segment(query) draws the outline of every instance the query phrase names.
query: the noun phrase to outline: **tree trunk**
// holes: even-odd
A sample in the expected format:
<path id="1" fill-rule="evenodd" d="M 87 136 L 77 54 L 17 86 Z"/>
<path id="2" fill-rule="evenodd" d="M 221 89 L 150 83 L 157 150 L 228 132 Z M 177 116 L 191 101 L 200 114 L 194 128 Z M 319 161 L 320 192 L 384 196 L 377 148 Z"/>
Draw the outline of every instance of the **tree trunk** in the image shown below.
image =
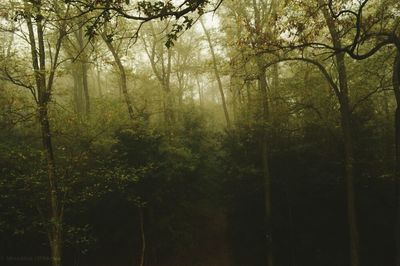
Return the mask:
<path id="1" fill-rule="evenodd" d="M 280 98 L 279 97 L 279 68 L 278 64 L 274 64 L 272 67 L 271 80 L 271 86 L 269 87 L 269 91 L 270 109 L 274 111 L 270 113 L 270 117 L 269 119 L 271 123 L 272 127 L 270 132 L 272 136 L 276 141 L 280 141 L 279 134 L 280 134 L 279 130 L 284 126 L 284 121 L 279 121 L 278 115 L 280 102 L 275 100 Z M 277 143 L 278 147 L 281 143 Z"/>
<path id="2" fill-rule="evenodd" d="M 174 109 L 175 103 L 173 94 L 171 90 L 170 89 L 169 85 L 164 84 L 163 86 L 162 84 L 163 90 L 163 101 L 164 119 L 165 125 L 167 130 L 169 131 L 173 125 L 175 121 L 175 114 Z"/>
<path id="3" fill-rule="evenodd" d="M 170 87 L 170 81 L 172 62 L 172 50 L 169 48 L 167 48 L 167 62 L 165 62 L 164 53 L 164 45 L 158 55 L 159 59 L 157 63 L 155 59 L 157 55 L 156 49 L 158 44 L 156 39 L 154 39 L 150 49 L 147 44 L 145 38 L 143 38 L 144 47 L 149 59 L 154 73 L 160 84 L 163 91 L 162 97 L 162 105 L 164 116 L 164 124 L 167 131 L 171 130 L 171 127 L 175 121 L 175 113 L 174 109 L 175 103 L 174 96 Z M 153 38 L 157 37 L 153 24 L 150 23 Z M 165 30 L 169 31 L 169 27 L 167 24 Z M 158 69 L 157 64 L 161 65 Z"/>
<path id="4" fill-rule="evenodd" d="M 120 59 L 120 58 L 111 42 L 103 32 L 101 35 L 109 50 L 112 54 L 115 62 L 119 70 L 120 77 L 121 87 L 122 92 L 127 106 L 129 115 L 131 119 L 134 119 L 134 115 L 133 106 L 130 99 L 127 88 L 127 81 L 126 72 L 124 67 Z"/>
<path id="5" fill-rule="evenodd" d="M 59 202 L 58 191 L 57 178 L 55 168 L 55 163 L 51 135 L 49 122 L 48 115 L 48 108 L 46 103 L 39 104 L 39 109 L 38 114 L 41 127 L 42 141 L 46 159 L 47 165 L 47 169 L 49 189 L 49 202 L 50 208 L 49 213 L 50 225 L 50 229 L 48 234 L 51 252 L 52 266 L 61 266 L 62 233 L 62 214 Z"/>
<path id="6" fill-rule="evenodd" d="M 48 104 L 50 100 L 55 73 L 58 61 L 58 57 L 64 35 L 65 23 L 60 30 L 60 35 L 57 41 L 56 47 L 52 64 L 50 68 L 48 81 L 46 84 L 46 58 L 44 40 L 44 32 L 42 23 L 41 6 L 41 2 L 34 2 L 36 9 L 36 36 L 33 28 L 31 9 L 27 6 L 27 2 L 24 2 L 26 10 L 26 19 L 30 44 L 32 64 L 36 83 L 36 87 L 38 95 L 37 99 L 38 117 L 40 123 L 42 143 L 46 161 L 47 174 L 48 178 L 49 222 L 48 237 L 51 253 L 52 266 L 61 266 L 62 246 L 62 219 L 63 213 L 59 196 L 58 183 L 58 178 L 56 172 L 56 167 L 52 143 L 52 139 L 48 114 Z M 36 48 L 36 39 L 38 46 Z"/>
<path id="7" fill-rule="evenodd" d="M 252 120 L 253 110 L 253 101 L 251 93 L 251 86 L 252 88 L 250 81 L 245 81 L 246 85 L 246 93 L 247 99 L 246 110 L 246 114 L 248 126 L 250 126 Z"/>
<path id="8" fill-rule="evenodd" d="M 396 200 L 396 212 L 395 235 L 395 242 L 396 266 L 400 266 L 400 106 L 398 101 L 395 113 L 395 154 L 396 152 L 395 159 L 395 168 Z"/>
<path id="9" fill-rule="evenodd" d="M 214 50 L 214 47 L 212 43 L 210 35 L 204 24 L 202 20 L 200 18 L 200 23 L 206 36 L 207 40 L 210 50 L 213 62 L 213 67 L 214 71 L 217 81 L 220 94 L 225 117 L 227 126 L 229 128 L 231 128 L 231 123 L 229 115 L 227 106 L 224 92 L 223 87 L 218 68 L 217 63 L 217 61 Z"/>
<path id="10" fill-rule="evenodd" d="M 165 69 L 164 62 L 163 63 L 164 60 L 162 56 L 162 72 L 163 80 L 162 85 L 164 89 L 166 100 L 165 106 L 166 120 L 166 125 L 168 129 L 169 130 L 170 130 L 176 120 L 174 108 L 175 106 L 175 98 L 170 85 L 170 79 L 172 63 L 172 50 L 169 48 L 167 48 L 167 64 Z"/>
<path id="11" fill-rule="evenodd" d="M 76 70 L 76 64 L 72 64 L 71 66 L 72 68 L 72 74 L 74 82 L 73 91 L 73 99 L 75 108 L 74 108 L 77 115 L 80 116 L 82 113 L 82 103 L 83 99 L 82 94 L 82 87 L 81 76 L 78 70 L 77 68 Z"/>
<path id="12" fill-rule="evenodd" d="M 233 122 L 234 122 L 238 121 L 239 117 L 239 115 L 241 112 L 241 102 L 240 88 L 235 84 L 238 84 L 238 80 L 237 79 L 234 75 L 235 74 L 231 73 L 230 78 L 230 82 L 231 100 L 233 118 Z"/>
<path id="13" fill-rule="evenodd" d="M 144 221 L 143 212 L 141 207 L 138 208 L 139 216 L 140 233 L 141 237 L 141 249 L 139 266 L 144 266 L 145 252 L 146 248 L 146 244 L 144 228 Z"/>
<path id="14" fill-rule="evenodd" d="M 96 78 L 98 89 L 99 97 L 102 97 L 103 95 L 102 90 L 101 79 L 100 75 L 101 73 L 100 68 L 98 63 L 96 63 Z"/>
<path id="15" fill-rule="evenodd" d="M 354 164 L 353 141 L 351 129 L 351 114 L 349 100 L 349 94 L 345 61 L 345 52 L 335 53 L 337 74 L 338 73 L 340 91 L 338 93 L 338 99 L 340 104 L 341 124 L 343 135 L 345 158 L 346 191 L 347 197 L 347 208 L 349 229 L 351 266 L 360 266 L 360 254 L 359 233 L 357 220 L 355 196 L 354 181 Z M 342 49 L 341 38 L 336 28 L 335 22 L 331 16 L 325 2 L 323 0 L 319 0 L 319 4 L 323 6 L 322 11 L 331 36 L 334 48 L 339 51 Z"/>
<path id="16" fill-rule="evenodd" d="M 86 61 L 82 61 L 81 63 L 82 79 L 83 90 L 85 97 L 85 115 L 88 116 L 90 115 L 90 100 L 89 96 L 88 79 L 88 67 Z"/>
<path id="17" fill-rule="evenodd" d="M 396 266 L 400 266 L 400 53 L 397 52 L 394 63 L 393 68 L 393 72 L 392 83 L 396 101 L 395 120 L 395 165 L 396 199 L 396 214 L 395 235 L 396 249 L 395 247 L 396 257 Z"/>
<path id="18" fill-rule="evenodd" d="M 341 101 L 340 113 L 341 111 L 341 125 L 343 134 L 343 138 L 345 154 L 345 163 L 346 183 L 347 205 L 348 222 L 349 226 L 350 241 L 350 245 L 351 265 L 356 266 L 360 265 L 359 256 L 359 238 L 357 218 L 356 209 L 355 190 L 354 185 L 354 163 L 353 142 L 351 134 L 351 116 L 348 103 L 348 99 L 345 95 Z"/>
<path id="19" fill-rule="evenodd" d="M 263 120 L 262 121 L 263 124 L 262 129 L 261 148 L 262 164 L 264 187 L 265 219 L 265 226 L 266 248 L 266 258 L 268 266 L 274 266 L 273 245 L 273 232 L 272 211 L 271 178 L 269 166 L 268 153 L 268 135 L 269 113 L 269 109 L 267 89 L 267 84 L 265 67 L 263 66 L 263 62 L 259 58 L 258 63 L 258 69 L 259 87 L 261 95 Z"/>
<path id="20" fill-rule="evenodd" d="M 360 251 L 359 242 L 359 233 L 357 220 L 354 181 L 354 163 L 353 140 L 351 129 L 351 114 L 348 96 L 348 88 L 346 66 L 344 60 L 345 53 L 340 53 L 336 55 L 337 70 L 339 78 L 340 94 L 339 98 L 341 119 L 341 125 L 343 134 L 343 138 L 345 155 L 345 165 L 346 183 L 347 205 L 348 220 L 350 239 L 350 244 L 351 266 L 360 266 L 360 260 L 359 255 Z"/>
<path id="21" fill-rule="evenodd" d="M 196 75 L 196 81 L 198 89 L 199 101 L 200 108 L 201 107 L 203 107 L 203 96 L 202 87 L 199 80 L 198 75 Z"/>
<path id="22" fill-rule="evenodd" d="M 88 83 L 88 67 L 87 63 L 88 60 L 85 48 L 83 27 L 80 27 L 76 35 L 79 46 L 80 60 L 79 58 L 80 69 L 81 73 L 80 74 L 82 87 L 81 85 L 80 87 L 83 91 L 84 99 L 85 99 L 84 110 L 86 116 L 90 116 L 90 101 Z"/>

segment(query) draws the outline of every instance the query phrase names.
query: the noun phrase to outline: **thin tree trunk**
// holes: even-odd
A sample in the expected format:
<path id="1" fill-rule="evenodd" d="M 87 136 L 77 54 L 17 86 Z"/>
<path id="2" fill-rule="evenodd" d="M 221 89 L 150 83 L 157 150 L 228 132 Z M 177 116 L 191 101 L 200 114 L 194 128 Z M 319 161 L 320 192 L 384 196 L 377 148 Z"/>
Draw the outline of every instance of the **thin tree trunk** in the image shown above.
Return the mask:
<path id="1" fill-rule="evenodd" d="M 107 46 L 110 51 L 111 52 L 118 67 L 120 74 L 121 89 L 125 99 L 128 109 L 129 114 L 132 121 L 134 120 L 134 114 L 132 106 L 127 89 L 127 79 L 125 69 L 113 45 L 107 38 L 103 32 L 101 35 Z M 141 241 L 141 245 L 140 258 L 139 265 L 144 266 L 145 256 L 146 244 L 144 228 L 144 221 L 143 212 L 141 207 L 138 208 L 139 218 L 140 233 Z"/>
<path id="2" fill-rule="evenodd" d="M 245 81 L 246 83 L 246 92 L 247 96 L 246 113 L 248 114 L 246 114 L 248 125 L 250 126 L 252 116 L 253 112 L 253 108 L 252 104 L 253 102 L 251 92 L 251 85 L 250 81 Z"/>
<path id="3" fill-rule="evenodd" d="M 160 84 L 163 91 L 162 97 L 162 106 L 164 113 L 164 121 L 167 132 L 171 129 L 171 127 L 175 120 L 175 114 L 174 109 L 175 103 L 174 96 L 170 87 L 170 81 L 172 62 L 172 50 L 169 48 L 167 48 L 167 61 L 165 64 L 164 53 L 164 47 L 162 47 L 159 56 L 160 61 L 156 62 L 155 58 L 156 56 L 157 41 L 158 40 L 154 39 L 150 49 L 147 44 L 145 38 L 142 38 L 144 45 L 145 51 L 149 59 L 154 73 Z M 157 34 L 156 33 L 152 23 L 150 23 L 152 35 L 155 38 Z M 160 64 L 160 68 L 157 68 L 157 64 Z M 168 24 L 165 29 L 168 30 Z"/>
<path id="4" fill-rule="evenodd" d="M 291 232 L 290 233 L 290 239 L 291 243 L 293 243 L 291 246 L 291 266 L 296 266 L 296 244 L 294 243 L 297 243 L 296 238 L 296 232 L 294 216 L 292 205 L 291 190 L 290 191 L 291 186 L 289 177 L 287 177 L 286 182 L 286 186 L 285 193 L 286 199 L 288 206 L 288 217 L 289 221 L 288 221 Z"/>
<path id="5" fill-rule="evenodd" d="M 340 97 L 339 101 L 340 105 L 341 121 L 341 125 L 343 133 L 344 148 L 345 154 L 346 191 L 347 195 L 347 209 L 350 238 L 350 244 L 351 266 L 360 266 L 360 259 L 359 234 L 357 218 L 354 182 L 354 163 L 353 140 L 351 126 L 351 114 L 348 96 L 348 89 L 346 68 L 344 60 L 345 53 L 340 53 L 336 55 L 337 68 L 339 79 L 340 93 Z"/>
<path id="6" fill-rule="evenodd" d="M 233 120 L 234 122 L 238 120 L 240 111 L 241 108 L 237 106 L 241 106 L 240 95 L 240 93 L 237 85 L 235 84 L 238 84 L 236 79 L 234 75 L 232 73 L 230 76 L 230 88 L 232 96 L 231 100 L 232 104 L 232 108 Z"/>
<path id="7" fill-rule="evenodd" d="M 146 244 L 144 226 L 144 221 L 143 212 L 141 207 L 138 208 L 139 216 L 140 229 L 141 241 L 141 248 L 140 261 L 139 266 L 144 266 L 145 253 L 146 249 Z"/>
<path id="8" fill-rule="evenodd" d="M 231 128 L 231 122 L 230 120 L 227 106 L 224 92 L 223 87 L 218 68 L 217 63 L 217 61 L 214 50 L 214 47 L 212 43 L 210 35 L 204 24 L 202 20 L 200 18 L 200 23 L 206 36 L 207 40 L 210 50 L 213 62 L 213 67 L 214 71 L 217 81 L 220 94 L 223 108 L 226 121 L 228 129 L 229 128 Z"/>
<path id="9" fill-rule="evenodd" d="M 73 98 L 75 109 L 76 114 L 79 116 L 82 114 L 82 87 L 81 76 L 79 72 L 76 68 L 75 70 L 75 64 L 73 64 L 72 67 L 72 74 L 74 82 L 73 91 Z"/>
<path id="10" fill-rule="evenodd" d="M 131 119 L 134 119 L 134 115 L 133 106 L 130 99 L 127 88 L 127 81 L 126 72 L 124 67 L 120 59 L 120 58 L 111 42 L 103 32 L 101 35 L 109 50 L 112 54 L 115 62 L 119 70 L 121 86 L 121 88 L 128 110 L 129 115 Z"/>
<path id="11" fill-rule="evenodd" d="M 261 144 L 261 150 L 264 186 L 265 219 L 265 223 L 266 251 L 266 258 L 268 266 L 274 266 L 273 243 L 273 233 L 272 210 L 272 199 L 271 178 L 269 166 L 269 162 L 268 155 L 269 151 L 268 146 L 268 129 L 267 127 L 269 123 L 269 109 L 267 89 L 267 84 L 265 68 L 263 65 L 263 61 L 259 59 L 258 62 L 258 67 L 259 87 L 261 95 L 262 105 L 263 122 Z"/>
<path id="12" fill-rule="evenodd" d="M 393 72 L 392 83 L 396 101 L 395 120 L 395 169 L 396 191 L 396 217 L 395 232 L 396 250 L 395 248 L 396 254 L 396 266 L 400 266 L 400 53 L 397 52 L 393 67 Z"/>
<path id="13" fill-rule="evenodd" d="M 81 87 L 83 91 L 85 102 L 84 109 L 86 117 L 90 115 L 90 101 L 88 83 L 88 72 L 87 57 L 85 49 L 84 38 L 83 27 L 80 27 L 77 33 L 77 38 L 79 45 L 79 49 L 80 49 L 79 53 L 81 53 L 79 62 L 80 66 L 82 82 L 82 86 Z"/>
<path id="14" fill-rule="evenodd" d="M 43 147 L 44 147 L 47 164 L 49 188 L 50 202 L 50 226 L 49 239 L 51 252 L 52 266 L 61 266 L 62 234 L 62 219 L 60 210 L 58 193 L 57 178 L 55 168 L 55 164 L 50 128 L 47 107 L 48 106 L 44 105 L 39 107 L 39 118 L 41 126 L 42 137 Z"/>
<path id="15" fill-rule="evenodd" d="M 81 63 L 82 79 L 83 90 L 85 97 L 85 115 L 88 116 L 90 115 L 90 100 L 89 96 L 88 79 L 88 69 L 86 61 L 82 61 Z"/>
<path id="16" fill-rule="evenodd" d="M 177 79 L 178 83 L 178 89 L 177 93 L 178 101 L 178 106 L 181 111 L 183 108 L 183 94 L 185 86 L 184 73 L 177 71 L 176 74 Z M 182 113 L 180 112 L 178 112 L 177 119 L 180 120 L 182 119 Z"/>
<path id="17" fill-rule="evenodd" d="M 284 121 L 279 121 L 277 117 L 276 112 L 279 108 L 279 102 L 274 99 L 280 98 L 279 97 L 279 68 L 278 64 L 274 64 L 272 67 L 272 76 L 270 90 L 269 95 L 270 105 L 271 110 L 275 110 L 270 115 L 270 119 L 272 127 L 271 128 L 271 134 L 273 138 L 274 139 L 278 140 L 281 138 L 277 138 L 279 135 L 279 128 L 283 126 Z"/>
<path id="18" fill-rule="evenodd" d="M 51 253 L 52 266 L 61 266 L 62 244 L 62 210 L 58 193 L 58 178 L 56 172 L 56 167 L 54 157 L 48 112 L 48 104 L 50 100 L 51 93 L 55 69 L 62 40 L 64 35 L 60 32 L 60 36 L 57 42 L 53 66 L 52 64 L 48 82 L 46 85 L 46 75 L 44 35 L 40 12 L 41 7 L 41 3 L 37 1 L 36 7 L 38 14 L 36 21 L 36 36 L 33 28 L 32 17 L 29 11 L 26 12 L 26 18 L 32 58 L 32 65 L 36 82 L 36 86 L 38 93 L 38 100 L 37 104 L 38 110 L 38 117 L 41 130 L 42 142 L 45 156 L 48 179 L 49 201 L 49 219 L 50 223 L 48 233 L 49 242 Z M 36 47 L 36 37 L 37 38 L 38 50 Z"/>
<path id="19" fill-rule="evenodd" d="M 199 103 L 200 107 L 203 107 L 203 94 L 201 85 L 197 74 L 196 77 L 196 81 L 198 89 L 199 99 Z"/>
<path id="20" fill-rule="evenodd" d="M 96 77 L 98 89 L 99 97 L 102 97 L 103 95 L 102 90 L 101 79 L 100 75 L 101 73 L 100 68 L 98 64 L 96 64 Z"/>
<path id="21" fill-rule="evenodd" d="M 268 127 L 270 122 L 269 105 L 269 99 L 267 89 L 267 79 L 266 75 L 265 62 L 262 57 L 257 57 L 256 59 L 258 70 L 259 87 L 261 95 L 262 105 L 263 123 L 262 144 L 261 142 L 262 150 L 262 162 L 264 183 L 265 211 L 265 216 L 266 252 L 266 260 L 267 266 L 275 266 L 274 257 L 273 233 L 272 210 L 272 199 L 271 178 L 268 157 L 269 150 L 268 149 Z M 256 36 L 257 40 L 260 36 L 258 34 L 262 33 L 262 27 L 263 25 L 258 3 L 254 0 L 252 2 L 254 13 Z"/>
<path id="22" fill-rule="evenodd" d="M 345 54 L 342 52 L 335 55 L 336 63 L 336 67 L 338 74 L 340 91 L 339 92 L 339 97 L 341 120 L 341 124 L 343 135 L 345 158 L 346 191 L 347 197 L 347 209 L 350 240 L 350 248 L 351 266 L 360 266 L 360 254 L 359 233 L 357 220 L 354 181 L 354 163 L 353 140 L 351 129 L 351 114 L 349 100 L 349 93 L 347 79 L 347 74 L 345 62 Z M 334 48 L 339 51 L 342 47 L 340 36 L 337 31 L 335 23 L 330 14 L 325 2 L 319 0 L 319 4 L 324 7 L 322 11 L 331 36 Z"/>
<path id="23" fill-rule="evenodd" d="M 175 99 L 170 86 L 170 79 L 172 63 L 172 50 L 169 48 L 167 48 L 167 61 L 166 70 L 164 64 L 164 63 L 161 64 L 163 69 L 162 72 L 163 80 L 162 85 L 164 89 L 166 101 L 165 105 L 166 121 L 167 128 L 170 129 L 173 124 L 174 123 L 176 118 L 174 109 L 175 105 Z M 162 56 L 162 58 L 163 63 L 164 61 Z"/>
<path id="24" fill-rule="evenodd" d="M 341 104 L 340 110 L 341 114 L 341 124 L 343 135 L 344 146 L 345 152 L 345 163 L 346 183 L 347 205 L 348 222 L 349 226 L 350 240 L 351 264 L 352 266 L 356 266 L 360 265 L 359 252 L 359 238 L 357 218 L 356 209 L 355 190 L 354 185 L 354 161 L 353 142 L 351 134 L 351 116 L 348 103 L 347 97 L 343 97 Z"/>

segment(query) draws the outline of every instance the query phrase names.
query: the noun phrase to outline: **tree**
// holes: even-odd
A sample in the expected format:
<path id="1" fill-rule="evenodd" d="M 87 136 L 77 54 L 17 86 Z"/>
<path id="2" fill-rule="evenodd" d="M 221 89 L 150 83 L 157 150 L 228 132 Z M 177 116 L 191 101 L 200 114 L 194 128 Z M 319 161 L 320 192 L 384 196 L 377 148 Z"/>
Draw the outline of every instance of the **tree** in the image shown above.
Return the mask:
<path id="1" fill-rule="evenodd" d="M 204 23 L 200 18 L 200 23 L 206 36 L 207 42 L 210 49 L 211 54 L 212 58 L 214 72 L 218 83 L 218 86 L 220 94 L 226 122 L 228 129 L 231 128 L 231 123 L 226 102 L 225 95 L 222 83 L 217 64 L 217 61 L 215 53 L 213 44 L 211 40 L 210 34 L 206 27 L 205 27 Z"/>
<path id="2" fill-rule="evenodd" d="M 376 8 L 371 10 L 373 6 L 372 1 L 366 0 L 360 1 L 356 10 L 350 9 L 342 9 L 336 12 L 336 2 L 329 0 L 327 6 L 324 10 L 326 18 L 331 21 L 342 19 L 349 20 L 348 26 L 347 37 L 352 41 L 348 44 L 340 47 L 334 46 L 332 47 L 336 54 L 346 53 L 354 59 L 359 60 L 367 59 L 388 45 L 394 46 L 396 53 L 392 70 L 392 85 L 397 105 L 395 113 L 395 145 L 396 149 L 395 158 L 396 165 L 395 175 L 397 182 L 396 188 L 400 192 L 400 95 L 400 36 L 398 32 L 397 26 L 399 18 L 395 13 L 399 8 L 397 1 L 378 1 Z M 396 233 L 396 265 L 400 265 L 400 193 L 399 192 L 397 202 Z"/>
<path id="3" fill-rule="evenodd" d="M 115 65 L 117 66 L 120 78 L 120 82 L 121 88 L 124 98 L 128 111 L 130 119 L 134 119 L 134 114 L 133 105 L 128 92 L 127 80 L 127 76 L 125 68 L 121 60 L 121 58 L 117 50 L 114 46 L 113 42 L 113 38 L 114 34 L 112 33 L 107 33 L 107 27 L 104 27 L 104 31 L 100 32 L 101 37 L 106 44 L 108 49 L 111 53 L 114 59 Z"/>
<path id="4" fill-rule="evenodd" d="M 272 177 L 270 171 L 270 161 L 269 163 L 270 151 L 269 142 L 274 131 L 273 123 L 274 103 L 272 94 L 279 91 L 279 75 L 278 66 L 274 64 L 272 75 L 268 74 L 266 65 L 269 58 L 261 53 L 257 53 L 262 47 L 266 39 L 272 40 L 277 38 L 277 29 L 275 23 L 279 10 L 284 4 L 280 4 L 276 1 L 259 1 L 255 0 L 250 3 L 245 4 L 239 1 L 233 4 L 231 8 L 236 24 L 238 34 L 243 36 L 235 42 L 239 47 L 239 53 L 243 59 L 244 64 L 250 62 L 251 71 L 244 70 L 245 74 L 243 78 L 247 89 L 249 109 L 250 112 L 251 85 L 252 80 L 257 80 L 258 94 L 257 98 L 260 104 L 259 115 L 260 120 L 258 122 L 262 131 L 259 141 L 261 149 L 261 156 L 263 177 L 264 193 L 266 254 L 267 265 L 274 265 L 274 234 L 273 230 L 274 226 L 273 219 Z M 233 60 L 240 68 L 240 63 L 235 62 L 240 60 Z M 243 4 L 243 8 L 234 4 Z M 272 81 L 269 85 L 269 81 Z"/>
<path id="5" fill-rule="evenodd" d="M 61 191 L 59 185 L 60 176 L 57 172 L 56 167 L 49 114 L 49 106 L 51 99 L 56 71 L 59 64 L 59 57 L 62 43 L 67 33 L 67 26 L 66 21 L 69 15 L 70 5 L 63 6 L 55 4 L 50 6 L 40 1 L 24 1 L 18 7 L 19 19 L 24 20 L 27 29 L 28 43 L 31 53 L 31 63 L 33 71 L 32 75 L 35 81 L 34 85 L 14 78 L 14 73 L 11 73 L 6 67 L 4 70 L 7 79 L 16 85 L 27 88 L 31 91 L 36 102 L 38 121 L 40 125 L 43 150 L 45 156 L 48 181 L 48 236 L 51 252 L 52 265 L 57 266 L 61 265 L 62 251 L 62 239 L 63 205 Z M 52 35 L 55 35 L 55 40 L 54 47 L 46 50 L 46 41 L 50 42 Z M 57 21 L 49 27 L 48 19 Z M 56 12 L 48 13 L 47 8 L 51 7 Z M 53 33 L 57 30 L 58 34 Z"/>
<path id="6" fill-rule="evenodd" d="M 160 33 L 157 33 L 153 23 L 149 25 L 150 27 L 150 34 L 152 41 L 149 45 L 143 36 L 142 40 L 144 45 L 145 51 L 150 62 L 153 72 L 161 87 L 162 91 L 162 102 L 164 113 L 164 121 L 166 128 L 170 128 L 176 120 L 175 107 L 175 97 L 174 92 L 171 87 L 171 79 L 172 57 L 172 47 L 165 47 L 163 42 L 159 40 L 160 36 Z M 169 22 L 163 25 L 162 23 L 161 28 L 165 27 L 168 32 Z"/>
<path id="7" fill-rule="evenodd" d="M 73 33 L 65 37 L 69 41 L 64 43 L 64 47 L 66 52 L 72 61 L 71 66 L 71 70 L 74 81 L 74 85 L 73 98 L 75 106 L 75 110 L 78 115 L 84 114 L 89 117 L 90 111 L 90 102 L 88 80 L 88 72 L 89 56 L 87 46 L 89 42 L 85 35 L 84 30 L 84 24 L 82 19 L 80 20 L 72 20 L 69 27 L 74 28 Z"/>

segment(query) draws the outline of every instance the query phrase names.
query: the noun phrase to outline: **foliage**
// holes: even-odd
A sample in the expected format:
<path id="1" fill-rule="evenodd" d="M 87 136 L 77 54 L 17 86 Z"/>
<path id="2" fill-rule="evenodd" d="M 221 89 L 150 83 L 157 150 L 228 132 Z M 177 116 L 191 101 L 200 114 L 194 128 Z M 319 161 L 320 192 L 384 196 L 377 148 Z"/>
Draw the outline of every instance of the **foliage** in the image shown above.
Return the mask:
<path id="1" fill-rule="evenodd" d="M 61 226 L 63 265 L 139 265 L 142 258 L 145 265 L 266 265 L 266 251 L 272 250 L 276 265 L 349 265 L 347 210 L 349 166 L 353 171 L 355 204 L 359 230 L 361 265 L 393 265 L 396 202 L 395 111 L 397 107 L 395 56 L 399 5 L 396 1 L 311 1 L 307 0 L 279 1 L 212 1 L 118 1 L 67 1 L 12 1 L 0 4 L 0 234 L 1 243 L 0 260 L 20 256 L 47 257 L 52 242 L 49 236 L 56 224 Z M 61 217 L 51 216 L 52 185 L 55 179 Z M 40 78 L 45 77 L 45 88 L 53 73 L 55 78 L 46 101 L 40 101 Z M 29 22 L 36 36 L 43 30 L 41 39 L 29 40 Z M 196 22 L 202 15 L 207 37 Z M 35 55 L 39 56 L 37 68 L 32 63 Z M 44 121 L 49 123 L 49 131 L 43 131 Z M 272 212 L 267 218 L 269 198 Z M 226 117 L 230 117 L 232 125 L 226 126 Z M 266 235 L 272 232 L 272 246 Z M 345 135 L 345 124 L 351 134 Z"/>

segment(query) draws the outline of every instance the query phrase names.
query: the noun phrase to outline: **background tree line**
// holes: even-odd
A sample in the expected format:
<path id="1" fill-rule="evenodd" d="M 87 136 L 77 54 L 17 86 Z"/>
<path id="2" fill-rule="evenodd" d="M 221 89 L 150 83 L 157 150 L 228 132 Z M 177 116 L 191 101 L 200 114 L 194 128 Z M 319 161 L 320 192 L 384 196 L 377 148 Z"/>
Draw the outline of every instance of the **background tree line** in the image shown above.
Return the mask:
<path id="1" fill-rule="evenodd" d="M 1 264 L 12 265 L 290 265 L 400 265 L 400 170 L 400 58 L 400 4 L 394 0 L 283 1 L 271 0 L 93 1 L 11 0 L 0 3 L 0 208 Z"/>

